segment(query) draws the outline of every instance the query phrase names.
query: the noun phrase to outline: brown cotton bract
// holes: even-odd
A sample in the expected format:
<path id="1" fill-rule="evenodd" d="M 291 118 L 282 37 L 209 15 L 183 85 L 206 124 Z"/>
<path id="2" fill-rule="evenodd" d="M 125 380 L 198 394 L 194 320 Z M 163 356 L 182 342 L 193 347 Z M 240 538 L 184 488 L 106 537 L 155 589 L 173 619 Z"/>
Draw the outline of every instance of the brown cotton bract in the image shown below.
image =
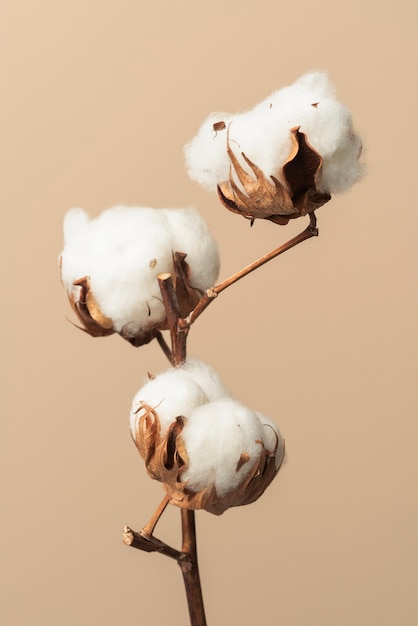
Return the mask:
<path id="1" fill-rule="evenodd" d="M 104 315 L 94 295 L 88 276 L 84 276 L 73 283 L 74 290 L 69 295 L 70 304 L 82 326 L 76 326 L 94 337 L 101 337 L 108 336 L 116 332 L 114 328 L 112 319 Z M 186 253 L 176 252 L 173 256 L 173 279 L 176 295 L 178 301 L 180 314 L 185 317 L 193 310 L 201 296 L 201 291 L 190 286 L 190 269 L 186 259 Z M 130 342 L 133 346 L 138 347 L 146 344 L 156 337 L 157 333 L 168 328 L 166 318 L 160 322 L 145 326 L 133 335 L 129 331 L 128 325 L 119 332 L 120 336 Z"/>
<path id="2" fill-rule="evenodd" d="M 311 213 L 331 199 L 331 195 L 317 191 L 317 184 L 320 178 L 322 166 L 322 158 L 309 144 L 304 133 L 300 132 L 299 127 L 291 128 L 292 146 L 291 153 L 281 169 L 282 183 L 272 174 L 268 179 L 259 167 L 254 163 L 242 152 L 243 159 L 251 169 L 255 178 L 245 170 L 230 147 L 229 138 L 227 138 L 227 151 L 231 164 L 229 180 L 218 185 L 218 194 L 221 201 L 226 208 L 250 220 L 259 219 L 267 219 L 278 224 L 285 225 L 292 219 Z M 234 181 L 234 174 L 237 178 L 241 187 Z"/>
<path id="3" fill-rule="evenodd" d="M 276 466 L 276 448 L 272 451 L 267 450 L 261 440 L 256 442 L 260 447 L 260 453 L 257 459 L 243 480 L 238 486 L 219 497 L 213 484 L 196 492 L 190 490 L 187 486 L 187 481 L 182 481 L 181 474 L 187 470 L 189 463 L 188 455 L 182 435 L 182 431 L 187 421 L 185 417 L 179 416 L 172 422 L 163 436 L 161 432 L 161 426 L 157 410 L 141 401 L 136 412 L 142 412 L 134 438 L 134 442 L 145 464 L 149 476 L 161 482 L 170 499 L 170 504 L 189 510 L 203 509 L 216 515 L 222 515 L 228 508 L 252 503 L 260 497 L 276 475 L 280 468 Z M 251 459 L 248 454 L 243 453 L 237 459 L 236 472 Z"/>

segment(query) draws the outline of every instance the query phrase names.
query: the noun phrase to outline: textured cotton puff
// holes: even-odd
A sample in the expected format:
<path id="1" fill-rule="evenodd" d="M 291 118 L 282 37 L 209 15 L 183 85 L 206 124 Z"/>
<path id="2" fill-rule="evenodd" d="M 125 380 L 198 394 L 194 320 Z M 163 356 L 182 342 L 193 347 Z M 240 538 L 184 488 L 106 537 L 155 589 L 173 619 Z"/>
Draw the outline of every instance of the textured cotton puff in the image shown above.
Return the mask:
<path id="1" fill-rule="evenodd" d="M 227 181 L 230 171 L 230 161 L 227 154 L 226 145 L 228 131 L 230 146 L 238 158 L 242 152 L 268 176 L 281 177 L 281 168 L 292 150 L 291 129 L 297 127 L 306 135 L 309 143 L 323 158 L 322 177 L 318 184 L 318 190 L 325 193 L 344 191 L 353 185 L 363 174 L 363 166 L 359 159 L 361 148 L 361 139 L 354 133 L 350 111 L 335 98 L 334 89 L 324 71 L 316 71 L 303 76 L 293 84 L 277 91 L 249 111 L 235 114 L 213 114 L 204 122 L 195 138 L 185 148 L 186 165 L 191 178 L 213 192 L 219 184 Z M 214 124 L 224 122 L 224 130 L 214 130 Z M 245 161 L 240 162 L 248 169 Z"/>
<path id="2" fill-rule="evenodd" d="M 185 373 L 203 389 L 209 401 L 216 400 L 223 397 L 229 397 L 229 393 L 216 371 L 210 366 L 199 359 L 195 358 L 188 358 L 186 362 L 181 366 L 181 370 Z"/>
<path id="3" fill-rule="evenodd" d="M 130 416 L 131 433 L 134 439 L 138 426 L 138 421 L 141 416 L 141 407 L 146 405 L 157 411 L 161 425 L 161 436 L 165 434 L 170 424 L 179 416 L 189 417 L 197 407 L 208 402 L 209 400 L 202 387 L 190 376 L 180 368 L 172 368 L 146 383 L 135 395 Z"/>
<path id="4" fill-rule="evenodd" d="M 238 506 L 252 502 L 260 496 L 276 474 L 282 462 L 284 454 L 284 442 L 277 427 L 272 420 L 246 407 L 231 397 L 215 371 L 208 365 L 197 359 L 190 359 L 180 367 L 172 368 L 149 381 L 138 391 L 133 402 L 130 417 L 130 426 L 133 439 L 145 463 L 149 475 L 163 483 L 172 504 L 185 508 L 202 508 L 219 515 L 232 506 Z"/>
<path id="5" fill-rule="evenodd" d="M 137 393 L 133 401 L 131 413 L 131 431 L 134 438 L 140 414 L 137 409 L 144 404 L 156 409 L 161 423 L 162 435 L 166 432 L 169 425 L 179 416 L 189 417 L 196 407 L 216 399 L 229 396 L 228 392 L 214 369 L 199 359 L 190 358 L 182 366 L 170 369 L 149 380 Z"/>
<path id="6" fill-rule="evenodd" d="M 271 437 L 271 424 L 266 430 L 257 414 L 231 397 L 217 400 L 196 408 L 186 423 L 182 434 L 189 461 L 188 469 L 182 474 L 181 479 L 187 482 L 187 488 L 195 492 L 214 486 L 218 497 L 222 497 L 239 486 L 243 481 L 259 458 L 263 444 L 271 452 L 280 448 L 283 455 L 283 447 L 277 446 L 280 436 L 276 426 L 275 430 L 274 443 Z M 245 457 L 245 461 L 240 467 L 240 459 Z"/>
<path id="7" fill-rule="evenodd" d="M 73 284 L 83 277 L 88 277 L 91 291 L 102 314 L 111 321 L 116 332 L 124 331 L 128 336 L 133 336 L 141 330 L 154 327 L 166 318 L 157 277 L 160 272 L 173 272 L 173 252 L 186 253 L 186 261 L 189 265 L 192 287 L 203 291 L 215 283 L 219 269 L 219 259 L 217 245 L 199 215 L 192 209 L 177 209 L 130 208 L 119 206 L 104 212 L 92 221 L 82 209 L 74 209 L 68 212 L 64 221 L 64 249 L 61 256 L 61 268 L 62 280 L 70 295 L 76 299 L 78 287 Z"/>
<path id="8" fill-rule="evenodd" d="M 172 210 L 168 209 L 159 210 L 167 219 L 172 235 L 172 246 L 175 251 L 187 251 L 187 256 L 186 260 L 190 268 L 190 280 L 191 286 L 199 288 L 203 285 L 209 287 L 213 286 L 219 272 L 219 255 L 217 246 L 214 245 L 214 241 L 205 223 L 193 209 Z"/>

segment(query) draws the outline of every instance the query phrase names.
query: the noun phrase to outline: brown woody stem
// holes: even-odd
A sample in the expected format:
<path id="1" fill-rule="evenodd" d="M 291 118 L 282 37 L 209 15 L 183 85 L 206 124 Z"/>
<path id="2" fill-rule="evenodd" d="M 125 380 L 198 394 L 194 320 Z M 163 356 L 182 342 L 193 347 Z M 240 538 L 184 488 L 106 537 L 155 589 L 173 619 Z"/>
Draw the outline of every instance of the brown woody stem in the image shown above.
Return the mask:
<path id="1" fill-rule="evenodd" d="M 147 535 L 141 531 L 139 533 L 133 530 L 129 526 L 125 526 L 123 533 L 123 544 L 148 552 L 159 552 L 159 553 L 179 561 L 183 559 L 183 553 L 169 546 L 155 537 Z"/>
<path id="2" fill-rule="evenodd" d="M 164 305 L 166 310 L 167 322 L 170 333 L 172 347 L 171 352 L 171 361 L 173 366 L 181 365 L 186 360 L 186 345 L 188 328 L 180 328 L 181 315 L 172 275 L 168 273 L 163 273 L 158 275 L 158 279 Z"/>
<path id="3" fill-rule="evenodd" d="M 206 620 L 198 566 L 195 521 L 195 512 L 192 510 L 181 509 L 182 529 L 183 540 L 182 547 L 182 552 L 186 558 L 178 561 L 180 567 L 182 571 L 188 604 L 191 626 L 206 626 Z"/>
<path id="4" fill-rule="evenodd" d="M 195 511 L 181 509 L 182 537 L 182 551 L 177 551 L 152 535 L 154 529 L 169 501 L 168 495 L 163 500 L 146 526 L 138 533 L 128 527 L 124 529 L 123 538 L 124 544 L 149 552 L 158 552 L 164 555 L 177 560 L 182 572 L 188 604 L 191 626 L 206 626 L 206 621 L 198 566 L 195 521 Z M 180 324 L 181 316 L 173 279 L 171 273 L 158 274 L 158 279 L 167 318 L 167 322 L 171 340 L 171 351 L 161 336 L 156 335 L 160 345 L 174 367 L 180 365 L 186 360 L 186 347 L 188 328 L 182 328 Z"/>
<path id="5" fill-rule="evenodd" d="M 143 527 L 140 534 L 147 537 L 152 537 L 155 527 L 166 508 L 168 504 L 170 499 L 168 495 L 166 495 L 160 504 L 147 524 Z"/>
<path id="6" fill-rule="evenodd" d="M 186 319 L 180 320 L 180 326 L 185 329 L 189 328 L 217 296 L 225 289 L 235 283 L 239 280 L 273 259 L 308 239 L 318 235 L 318 230 L 316 226 L 316 218 L 314 213 L 310 213 L 310 225 L 303 231 L 282 245 L 261 257 L 252 263 L 245 267 L 214 287 L 205 292 L 196 306 Z"/>

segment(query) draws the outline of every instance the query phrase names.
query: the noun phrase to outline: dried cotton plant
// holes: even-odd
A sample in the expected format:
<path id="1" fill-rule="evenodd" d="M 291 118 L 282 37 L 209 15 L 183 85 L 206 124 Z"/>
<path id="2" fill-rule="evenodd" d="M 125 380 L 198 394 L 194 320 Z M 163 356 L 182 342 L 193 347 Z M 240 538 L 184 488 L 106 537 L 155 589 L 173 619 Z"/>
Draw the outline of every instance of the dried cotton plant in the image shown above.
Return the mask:
<path id="1" fill-rule="evenodd" d="M 273 420 L 247 407 L 231 396 L 215 371 L 204 362 L 187 357 L 187 339 L 190 328 L 219 293 L 260 266 L 302 242 L 318 234 L 315 211 L 330 200 L 333 193 L 347 190 L 362 177 L 361 141 L 353 129 L 350 112 L 337 99 L 325 71 L 303 75 L 297 82 L 276 92 L 249 111 L 236 114 L 212 113 L 185 149 L 186 163 L 190 177 L 215 193 L 226 208 L 252 221 L 263 218 L 281 226 L 307 214 L 310 223 L 301 233 L 218 284 L 219 260 L 217 244 L 195 209 L 166 209 L 114 207 L 92 220 L 81 208 L 68 211 L 64 223 L 64 248 L 60 257 L 61 278 L 81 329 L 97 338 L 117 333 L 136 347 L 156 340 L 171 363 L 168 370 L 148 379 L 134 396 L 130 417 L 131 435 L 150 477 L 162 483 L 165 497 L 147 524 L 138 532 L 125 526 L 123 543 L 148 552 L 156 551 L 176 560 L 182 569 L 192 626 L 204 626 L 206 622 L 198 568 L 194 510 L 202 509 L 219 516 L 231 507 L 246 505 L 258 499 L 276 476 L 284 460 L 284 439 Z M 181 509 L 182 547 L 178 551 L 155 537 L 154 530 L 168 503 Z"/>

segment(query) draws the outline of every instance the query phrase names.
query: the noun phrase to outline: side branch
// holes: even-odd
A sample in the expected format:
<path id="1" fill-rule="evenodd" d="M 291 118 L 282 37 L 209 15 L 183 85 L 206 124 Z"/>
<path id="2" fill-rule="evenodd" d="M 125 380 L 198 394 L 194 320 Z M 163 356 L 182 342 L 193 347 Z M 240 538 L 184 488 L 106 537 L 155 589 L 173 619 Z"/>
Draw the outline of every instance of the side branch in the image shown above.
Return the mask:
<path id="1" fill-rule="evenodd" d="M 185 554 L 171 547 L 153 536 L 147 535 L 141 531 L 137 532 L 133 530 L 128 526 L 125 526 L 122 538 L 124 544 L 146 552 L 157 552 L 174 559 L 179 562 L 184 560 Z"/>
<path id="2" fill-rule="evenodd" d="M 209 289 L 205 292 L 196 306 L 188 317 L 179 321 L 180 327 L 187 330 L 196 320 L 216 297 L 225 289 L 268 262 L 306 240 L 319 235 L 319 232 L 316 223 L 316 217 L 314 213 L 310 213 L 310 224 L 305 230 L 277 248 L 266 254 L 211 289 Z"/>

